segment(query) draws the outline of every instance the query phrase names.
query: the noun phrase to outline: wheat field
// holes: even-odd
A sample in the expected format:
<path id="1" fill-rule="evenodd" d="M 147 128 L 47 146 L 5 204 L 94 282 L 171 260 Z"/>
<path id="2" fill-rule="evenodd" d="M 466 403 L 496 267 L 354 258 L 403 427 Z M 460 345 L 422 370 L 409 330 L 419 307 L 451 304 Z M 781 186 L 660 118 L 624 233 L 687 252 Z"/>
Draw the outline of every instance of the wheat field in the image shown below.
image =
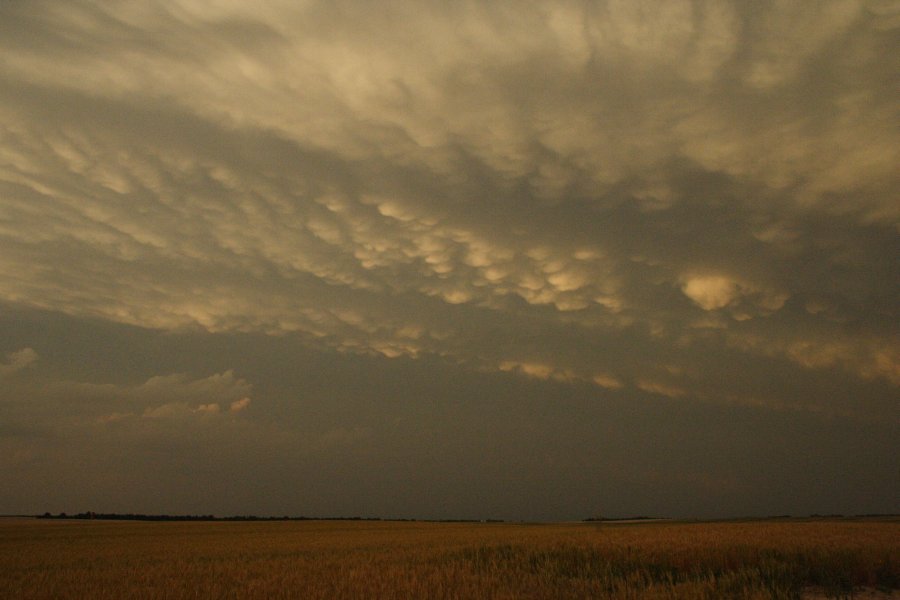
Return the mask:
<path id="1" fill-rule="evenodd" d="M 631 524 L 603 523 L 542 524 L 357 521 L 165 522 L 17 519 L 0 519 L 0 598 L 174 599 L 179 598 L 427 599 L 684 598 L 779 598 L 900 597 L 900 520 L 806 520 L 687 523 L 666 522 Z"/>

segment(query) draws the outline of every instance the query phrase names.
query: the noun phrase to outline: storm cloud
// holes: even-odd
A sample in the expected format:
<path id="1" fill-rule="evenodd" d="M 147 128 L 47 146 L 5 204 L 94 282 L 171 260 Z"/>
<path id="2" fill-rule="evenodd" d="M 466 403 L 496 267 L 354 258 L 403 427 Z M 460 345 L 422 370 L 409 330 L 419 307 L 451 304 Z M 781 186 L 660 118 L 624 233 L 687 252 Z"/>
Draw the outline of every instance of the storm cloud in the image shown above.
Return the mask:
<path id="1" fill-rule="evenodd" d="M 153 466 L 153 481 L 133 481 L 109 503 L 122 510 L 155 484 L 160 490 L 143 510 L 348 511 L 426 516 L 583 517 L 599 496 L 616 510 L 701 514 L 896 510 L 900 369 L 900 226 L 896 78 L 900 65 L 900 7 L 890 1 L 768 2 L 384 2 L 37 2 L 0 3 L 0 338 L 4 459 L 17 461 L 19 493 L 0 498 L 0 510 L 23 511 L 92 500 L 90 494 L 29 485 L 35 463 L 60 472 L 49 448 L 74 457 L 120 447 L 122 464 L 105 466 L 113 480 L 129 460 Z M 803 460 L 813 462 L 821 507 L 784 491 L 780 507 L 764 499 L 804 475 Z M 760 482 L 752 465 L 772 460 L 772 443 L 789 469 Z M 235 480 L 257 481 L 273 501 L 226 493 Z M 187 463 L 180 472 L 146 448 L 150 438 Z M 313 500 L 290 491 L 306 477 L 324 492 Z M 186 493 L 191 476 L 207 480 L 208 496 Z M 858 468 L 851 499 L 841 479 Z M 682 497 L 669 506 L 657 499 L 664 489 Z M 478 453 L 494 437 L 499 455 Z M 830 447 L 806 446 L 818 434 Z"/>

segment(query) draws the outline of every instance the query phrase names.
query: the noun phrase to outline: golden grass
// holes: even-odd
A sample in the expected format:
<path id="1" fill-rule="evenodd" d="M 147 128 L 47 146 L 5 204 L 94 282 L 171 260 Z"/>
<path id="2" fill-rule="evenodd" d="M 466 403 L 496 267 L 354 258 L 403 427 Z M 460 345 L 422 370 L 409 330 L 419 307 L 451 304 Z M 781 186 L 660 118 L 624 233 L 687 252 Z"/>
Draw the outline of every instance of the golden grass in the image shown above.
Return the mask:
<path id="1" fill-rule="evenodd" d="M 0 598 L 266 598 L 383 598 L 534 599 L 567 598 L 800 598 L 812 593 L 822 597 L 840 597 L 854 590 L 884 590 L 895 596 L 900 583 L 900 521 L 820 521 L 542 525 L 342 521 L 256 522 L 137 522 L 1 519 L 0 524 Z"/>

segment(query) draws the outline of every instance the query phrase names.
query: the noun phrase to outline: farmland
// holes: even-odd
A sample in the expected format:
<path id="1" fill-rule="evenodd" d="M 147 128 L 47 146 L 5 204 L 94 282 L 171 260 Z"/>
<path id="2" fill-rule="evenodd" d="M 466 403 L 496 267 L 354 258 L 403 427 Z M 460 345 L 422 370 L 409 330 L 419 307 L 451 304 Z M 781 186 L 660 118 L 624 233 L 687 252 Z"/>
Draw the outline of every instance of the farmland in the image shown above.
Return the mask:
<path id="1" fill-rule="evenodd" d="M 900 584 L 900 521 L 863 519 L 698 522 L 529 524 L 350 521 L 197 522 L 152 522 L 16 519 L 0 519 L 0 597 L 5 598 L 473 598 L 813 598 L 848 597 L 851 592 L 873 598 L 897 597 Z"/>

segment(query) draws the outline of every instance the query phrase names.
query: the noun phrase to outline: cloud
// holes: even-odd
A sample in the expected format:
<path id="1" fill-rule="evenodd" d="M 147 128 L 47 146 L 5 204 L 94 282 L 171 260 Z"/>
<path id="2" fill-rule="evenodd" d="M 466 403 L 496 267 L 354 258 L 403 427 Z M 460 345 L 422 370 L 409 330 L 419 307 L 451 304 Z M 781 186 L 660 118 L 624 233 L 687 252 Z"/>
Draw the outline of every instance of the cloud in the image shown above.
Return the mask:
<path id="1" fill-rule="evenodd" d="M 252 386 L 246 381 L 235 376 L 231 370 L 207 377 L 195 379 L 183 374 L 155 376 L 136 384 L 102 383 L 42 378 L 32 382 L 11 387 L 0 396 L 10 414 L 7 418 L 29 428 L 53 430 L 62 433 L 96 424 L 119 426 L 127 422 L 142 419 L 192 419 L 224 416 L 223 405 L 230 407 L 228 414 L 238 414 L 249 405 Z"/>
<path id="2" fill-rule="evenodd" d="M 37 353 L 31 348 L 25 348 L 12 352 L 6 354 L 7 363 L 0 363 L 0 377 L 4 377 L 31 366 L 37 361 L 38 357 Z"/>
<path id="3" fill-rule="evenodd" d="M 11 481 L 0 503 L 15 510 L 49 496 L 89 508 L 115 497 L 127 512 L 161 501 L 206 512 L 200 501 L 255 513 L 262 496 L 274 511 L 414 514 L 427 504 L 481 517 L 489 495 L 512 516 L 561 518 L 550 490 L 566 489 L 567 519 L 590 514 L 580 498 L 614 500 L 624 513 L 666 505 L 734 507 L 735 515 L 795 504 L 803 488 L 810 513 L 841 494 L 882 499 L 833 512 L 880 512 L 897 496 L 889 458 L 896 455 L 900 225 L 896 83 L 900 52 L 896 3 L 881 1 L 577 0 L 361 3 L 355 0 L 155 3 L 34 0 L 0 3 L 0 334 L 6 345 L 0 361 L 0 457 Z M 761 473 L 758 464 L 784 464 L 779 473 Z M 826 489 L 822 481 L 845 481 L 844 492 Z"/>
<path id="4" fill-rule="evenodd" d="M 218 404 L 214 403 L 203 404 L 193 407 L 183 403 L 170 403 L 147 408 L 141 415 L 142 418 L 161 419 L 189 418 L 193 416 L 216 415 L 220 412 L 220 408 Z M 100 417 L 100 421 L 109 421 L 108 417 Z M 123 417 L 117 413 L 115 413 L 117 421 Z"/>
<path id="5" fill-rule="evenodd" d="M 718 276 L 690 277 L 682 286 L 682 290 L 688 297 L 705 310 L 714 310 L 726 306 L 739 295 L 739 289 L 737 284 L 727 278 Z"/>
<path id="6" fill-rule="evenodd" d="M 609 2 L 590 4 L 561 1 L 526 7 L 504 1 L 461 6 L 398 2 L 376 12 L 354 3 L 171 4 L 164 8 L 126 3 L 114 10 L 89 3 L 3 5 L 0 186 L 4 199 L 0 237 L 0 300 L 22 306 L 170 331 L 197 330 L 302 336 L 321 347 L 391 358 L 435 356 L 474 367 L 564 382 L 603 380 L 609 390 L 644 380 L 637 354 L 665 357 L 689 339 L 713 354 L 727 348 L 821 370 L 838 363 L 861 378 L 895 380 L 896 358 L 891 352 L 835 352 L 820 360 L 799 346 L 811 329 L 843 348 L 889 347 L 896 320 L 897 205 L 895 199 L 898 150 L 891 97 L 895 22 L 884 5 L 837 0 L 820 5 L 767 3 L 752 11 L 739 2 Z M 634 351 L 614 347 L 624 330 L 635 338 Z M 832 307 L 798 317 L 795 305 Z"/>
<path id="7" fill-rule="evenodd" d="M 233 413 L 240 412 L 244 410 L 250 405 L 251 401 L 250 397 L 244 397 L 237 400 L 231 402 L 229 406 L 229 411 Z"/>
<path id="8" fill-rule="evenodd" d="M 637 384 L 638 389 L 649 393 L 662 395 L 671 398 L 680 398 L 687 395 L 687 391 L 681 388 L 668 384 L 652 381 L 639 381 Z"/>

